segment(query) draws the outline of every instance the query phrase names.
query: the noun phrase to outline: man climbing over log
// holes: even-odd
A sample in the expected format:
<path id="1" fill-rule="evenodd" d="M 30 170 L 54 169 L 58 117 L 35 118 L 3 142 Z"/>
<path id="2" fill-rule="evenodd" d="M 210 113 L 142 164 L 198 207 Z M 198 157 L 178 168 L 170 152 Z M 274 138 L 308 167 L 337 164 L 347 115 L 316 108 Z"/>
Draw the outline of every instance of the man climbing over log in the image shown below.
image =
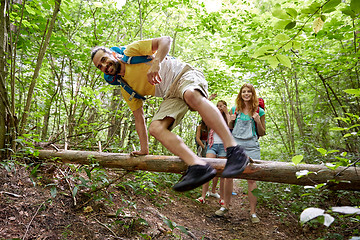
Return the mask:
<path id="1" fill-rule="evenodd" d="M 244 153 L 244 149 L 237 145 L 219 111 L 208 99 L 208 85 L 202 72 L 198 71 L 188 64 L 168 56 L 172 40 L 170 37 L 161 37 L 152 39 L 137 41 L 127 46 L 123 53 L 117 48 L 95 47 L 90 54 L 94 65 L 104 73 L 104 77 L 109 84 L 122 85 L 121 93 L 134 115 L 136 129 L 140 142 L 140 150 L 132 152 L 133 155 L 144 155 L 149 154 L 148 137 L 143 108 L 143 96 L 148 95 L 164 98 L 149 127 L 149 133 L 162 143 L 168 150 L 182 159 L 188 166 L 186 173 L 172 189 L 182 192 L 194 189 L 209 181 L 216 176 L 216 170 L 196 155 L 183 141 L 180 137 L 170 131 L 177 126 L 188 110 L 197 111 L 208 126 L 220 136 L 226 148 L 227 161 L 221 177 L 235 177 L 242 173 L 249 162 L 248 156 Z M 132 60 L 137 61 L 138 56 L 145 59 L 133 64 Z"/>

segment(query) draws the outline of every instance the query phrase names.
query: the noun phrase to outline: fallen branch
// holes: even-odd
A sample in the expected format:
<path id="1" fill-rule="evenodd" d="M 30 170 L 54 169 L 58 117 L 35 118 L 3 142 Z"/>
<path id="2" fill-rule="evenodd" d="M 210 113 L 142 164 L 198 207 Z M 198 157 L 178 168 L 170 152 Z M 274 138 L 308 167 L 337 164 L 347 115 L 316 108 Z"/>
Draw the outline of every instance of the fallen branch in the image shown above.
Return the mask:
<path id="1" fill-rule="evenodd" d="M 334 170 L 330 169 L 324 165 L 306 164 L 301 164 L 295 165 L 290 162 L 282 162 L 253 160 L 253 163 L 249 164 L 241 175 L 234 178 L 237 178 L 271 182 L 283 183 L 301 185 L 314 185 L 322 183 L 326 183 L 330 189 L 339 190 L 360 190 L 360 176 L 356 170 L 356 166 L 346 168 L 341 166 Z M 38 156 L 40 160 L 56 159 L 56 161 L 61 161 L 65 163 L 82 164 L 90 164 L 96 161 L 101 167 L 114 168 L 121 168 L 129 171 L 142 170 L 158 172 L 162 172 L 181 173 L 185 171 L 187 167 L 181 159 L 175 156 L 164 156 L 148 155 L 135 157 L 128 154 L 84 151 L 63 151 L 57 152 L 49 150 L 40 150 Z M 221 175 L 227 159 L 213 158 L 201 158 L 208 163 L 218 171 L 218 175 Z M 297 178 L 296 173 L 305 170 L 310 172 L 305 177 Z"/>

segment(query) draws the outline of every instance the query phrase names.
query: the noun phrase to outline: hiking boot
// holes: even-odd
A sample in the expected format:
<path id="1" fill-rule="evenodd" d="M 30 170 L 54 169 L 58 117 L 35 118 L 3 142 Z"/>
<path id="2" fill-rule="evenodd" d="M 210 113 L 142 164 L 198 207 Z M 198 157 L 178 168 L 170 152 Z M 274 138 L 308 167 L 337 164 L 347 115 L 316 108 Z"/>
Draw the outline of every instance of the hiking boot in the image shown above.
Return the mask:
<path id="1" fill-rule="evenodd" d="M 259 223 L 260 221 L 260 220 L 255 213 L 254 213 L 250 215 L 251 222 L 254 223 Z"/>
<path id="2" fill-rule="evenodd" d="M 216 215 L 220 217 L 222 217 L 230 210 L 222 206 L 220 209 L 215 212 L 215 216 Z"/>
<path id="3" fill-rule="evenodd" d="M 233 147 L 229 147 L 226 149 L 227 155 L 227 161 L 223 172 L 222 173 L 222 177 L 226 178 L 230 178 L 235 177 L 241 174 L 249 163 L 249 159 L 245 152 L 245 150 L 240 146 L 238 145 Z"/>
<path id="4" fill-rule="evenodd" d="M 186 172 L 179 181 L 180 182 L 176 183 L 173 187 L 173 190 L 180 192 L 188 191 L 196 188 L 200 186 L 209 181 L 216 176 L 216 170 L 213 168 L 208 164 L 204 165 L 195 165 L 189 166 Z"/>

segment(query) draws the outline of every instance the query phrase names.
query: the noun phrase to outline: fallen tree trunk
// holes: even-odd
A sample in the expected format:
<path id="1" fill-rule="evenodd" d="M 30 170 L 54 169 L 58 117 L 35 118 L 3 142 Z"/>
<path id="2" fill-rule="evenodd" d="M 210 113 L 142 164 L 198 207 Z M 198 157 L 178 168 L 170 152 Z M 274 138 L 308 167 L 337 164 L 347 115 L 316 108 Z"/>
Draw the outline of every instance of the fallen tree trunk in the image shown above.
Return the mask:
<path id="1" fill-rule="evenodd" d="M 241 175 L 236 178 L 282 183 L 301 185 L 314 185 L 324 183 L 331 189 L 338 190 L 360 190 L 360 174 L 355 167 L 339 167 L 335 170 L 332 170 L 323 165 L 303 164 L 295 165 L 291 163 L 255 160 L 254 163 L 249 164 Z M 95 161 L 101 166 L 109 168 L 120 168 L 131 171 L 141 170 L 160 172 L 183 173 L 187 167 L 181 159 L 175 156 L 162 156 L 150 155 L 134 157 L 128 154 L 82 151 L 74 151 L 70 150 L 66 151 L 39 150 L 39 154 L 38 158 L 41 160 L 55 159 L 64 163 L 83 164 L 89 164 Z M 227 159 L 211 158 L 201 158 L 212 166 L 221 174 Z M 296 178 L 296 172 L 307 170 L 312 173 L 300 178 Z"/>

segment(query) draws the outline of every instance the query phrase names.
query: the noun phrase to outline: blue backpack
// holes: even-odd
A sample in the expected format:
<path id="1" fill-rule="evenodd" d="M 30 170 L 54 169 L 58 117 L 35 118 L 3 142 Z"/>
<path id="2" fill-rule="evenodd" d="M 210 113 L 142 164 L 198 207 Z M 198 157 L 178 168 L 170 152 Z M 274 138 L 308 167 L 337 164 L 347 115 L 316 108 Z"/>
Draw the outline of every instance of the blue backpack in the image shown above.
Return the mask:
<path id="1" fill-rule="evenodd" d="M 130 94 L 129 102 L 130 101 L 135 97 L 136 99 L 146 100 L 146 98 L 138 93 L 134 90 L 124 81 L 120 75 L 113 76 L 111 75 L 104 74 L 104 78 L 109 84 L 114 85 L 121 85 L 121 86 L 126 92 Z M 124 52 L 126 48 L 127 47 L 121 46 L 123 47 L 113 47 L 109 49 L 119 54 L 120 54 L 120 59 L 124 62 L 128 64 L 133 64 L 144 63 L 148 62 L 152 60 L 152 56 L 136 56 L 130 57 L 125 55 Z"/>

